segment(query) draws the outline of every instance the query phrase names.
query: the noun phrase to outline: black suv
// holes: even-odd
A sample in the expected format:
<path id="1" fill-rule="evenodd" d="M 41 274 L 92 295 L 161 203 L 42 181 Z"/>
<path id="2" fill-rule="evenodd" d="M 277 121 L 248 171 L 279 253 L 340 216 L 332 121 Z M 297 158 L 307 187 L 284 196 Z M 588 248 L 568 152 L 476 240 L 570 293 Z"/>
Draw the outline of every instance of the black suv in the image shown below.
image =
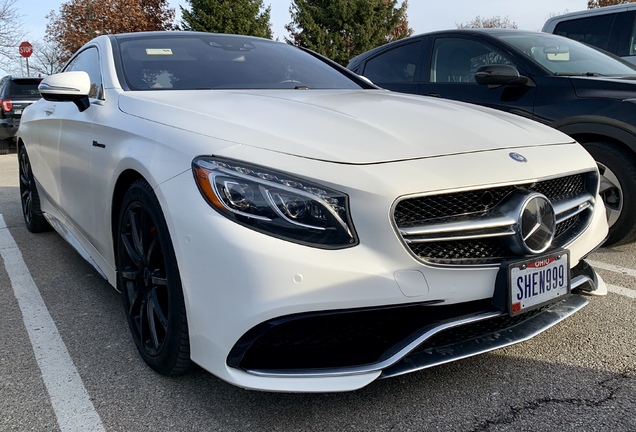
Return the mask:
<path id="1" fill-rule="evenodd" d="M 496 29 L 464 29 L 435 32 L 411 37 L 379 47 L 352 59 L 347 68 L 368 78 L 377 85 L 390 90 L 458 100 L 478 104 L 513 113 L 539 121 L 562 131 L 581 143 L 597 161 L 602 178 L 601 192 L 607 211 L 610 233 L 607 244 L 621 244 L 636 240 L 636 119 L 636 66 L 619 58 L 570 39 L 546 33 Z"/>
<path id="2" fill-rule="evenodd" d="M 40 95 L 38 91 L 38 86 L 43 78 L 23 78 L 6 76 L 0 80 L 0 154 L 7 152 L 9 146 L 13 145 L 14 138 L 17 132 L 22 112 L 24 108 L 39 99 Z"/>
<path id="3" fill-rule="evenodd" d="M 589 9 L 552 17 L 547 20 L 542 31 L 564 36 L 599 48 L 621 57 L 626 60 L 636 64 L 636 46 L 635 42 L 636 30 L 636 3 L 625 3 L 618 5 Z"/>

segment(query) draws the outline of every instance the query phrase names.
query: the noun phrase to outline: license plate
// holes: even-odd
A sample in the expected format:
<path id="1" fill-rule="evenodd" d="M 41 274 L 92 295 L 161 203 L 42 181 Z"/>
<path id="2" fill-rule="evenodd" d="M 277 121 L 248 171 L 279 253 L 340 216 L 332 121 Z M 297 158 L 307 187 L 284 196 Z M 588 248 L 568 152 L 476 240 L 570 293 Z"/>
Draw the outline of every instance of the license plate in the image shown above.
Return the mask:
<path id="1" fill-rule="evenodd" d="M 14 114 L 17 115 L 21 115 L 22 113 L 22 109 L 14 109 Z"/>
<path id="2" fill-rule="evenodd" d="M 569 254 L 566 250 L 553 254 L 513 263 L 508 268 L 508 275 L 509 311 L 512 316 L 553 302 L 566 295 L 570 292 L 569 264 Z"/>

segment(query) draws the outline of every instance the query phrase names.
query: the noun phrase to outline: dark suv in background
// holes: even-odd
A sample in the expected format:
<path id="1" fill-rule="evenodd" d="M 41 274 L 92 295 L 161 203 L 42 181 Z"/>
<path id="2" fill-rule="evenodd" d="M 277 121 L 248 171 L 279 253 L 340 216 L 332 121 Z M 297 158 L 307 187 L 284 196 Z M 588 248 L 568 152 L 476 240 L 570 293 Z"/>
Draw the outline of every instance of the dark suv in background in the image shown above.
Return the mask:
<path id="1" fill-rule="evenodd" d="M 602 178 L 601 192 L 607 211 L 610 233 L 607 244 L 621 244 L 636 240 L 636 66 L 617 57 L 571 39 L 547 33 L 496 29 L 459 29 L 422 34 L 387 44 L 360 55 L 350 61 L 348 68 L 389 90 L 457 100 L 486 106 L 530 118 L 553 127 L 569 135 L 583 145 L 597 161 Z"/>
<path id="2" fill-rule="evenodd" d="M 552 17 L 547 20 L 542 31 L 567 37 L 602 49 L 636 64 L 636 4 L 630 3 L 617 5 L 591 9 L 574 12 Z"/>
<path id="3" fill-rule="evenodd" d="M 14 138 L 17 132 L 22 112 L 26 107 L 40 98 L 38 86 L 43 78 L 25 77 L 22 78 L 18 77 L 6 76 L 0 80 L 0 154 L 7 153 L 10 146 L 14 146 Z"/>

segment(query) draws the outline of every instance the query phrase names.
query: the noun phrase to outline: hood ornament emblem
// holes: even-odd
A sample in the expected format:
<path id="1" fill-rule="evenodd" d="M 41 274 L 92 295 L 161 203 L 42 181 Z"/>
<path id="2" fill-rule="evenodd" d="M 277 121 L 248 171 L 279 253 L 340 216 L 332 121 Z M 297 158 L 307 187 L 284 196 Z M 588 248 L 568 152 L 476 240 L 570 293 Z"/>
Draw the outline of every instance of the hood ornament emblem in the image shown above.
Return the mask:
<path id="1" fill-rule="evenodd" d="M 508 155 L 514 160 L 521 163 L 525 163 L 528 162 L 527 158 L 520 154 L 515 152 L 508 153 L 510 154 Z"/>

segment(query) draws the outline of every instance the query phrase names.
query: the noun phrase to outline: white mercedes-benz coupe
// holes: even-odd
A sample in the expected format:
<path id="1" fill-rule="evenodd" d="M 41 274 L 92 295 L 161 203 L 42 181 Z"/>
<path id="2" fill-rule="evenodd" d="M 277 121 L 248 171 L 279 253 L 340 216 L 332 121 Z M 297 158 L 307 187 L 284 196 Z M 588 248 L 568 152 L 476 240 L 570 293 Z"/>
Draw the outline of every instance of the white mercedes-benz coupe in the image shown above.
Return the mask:
<path id="1" fill-rule="evenodd" d="M 599 173 L 591 156 L 567 135 L 517 116 L 457 102 L 386 92 L 317 54 L 274 41 L 242 36 L 183 32 L 153 32 L 100 36 L 79 49 L 61 73 L 44 78 L 39 88 L 43 98 L 25 110 L 18 134 L 21 200 L 26 226 L 33 233 L 53 227 L 114 287 L 121 291 L 132 338 L 145 362 L 159 373 L 177 376 L 198 365 L 229 383 L 245 388 L 275 391 L 321 392 L 355 390 L 374 381 L 474 355 L 529 339 L 584 307 L 589 301 L 583 294 L 604 294 L 606 286 L 584 259 L 604 241 L 608 231 L 604 207 L 599 197 Z"/>

